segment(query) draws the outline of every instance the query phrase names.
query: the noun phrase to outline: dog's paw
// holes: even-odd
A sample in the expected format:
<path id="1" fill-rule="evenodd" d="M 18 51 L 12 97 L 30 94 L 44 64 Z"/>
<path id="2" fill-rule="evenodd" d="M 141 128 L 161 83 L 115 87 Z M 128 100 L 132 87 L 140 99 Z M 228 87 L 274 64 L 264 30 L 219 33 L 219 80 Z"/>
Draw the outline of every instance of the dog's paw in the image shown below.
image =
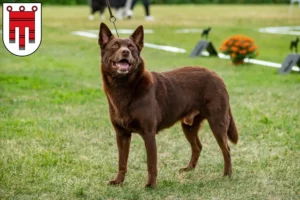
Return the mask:
<path id="1" fill-rule="evenodd" d="M 223 176 L 227 176 L 230 177 L 232 173 L 232 167 L 231 166 L 229 167 L 224 169 Z"/>
<path id="2" fill-rule="evenodd" d="M 111 181 L 109 181 L 108 185 L 115 186 L 117 186 L 122 185 L 123 181 L 113 180 Z"/>
<path id="3" fill-rule="evenodd" d="M 154 189 L 156 186 L 156 184 L 147 183 L 145 186 L 145 188 L 150 189 Z"/>
<path id="4" fill-rule="evenodd" d="M 191 166 L 187 166 L 189 167 L 181 168 L 179 171 L 180 173 L 185 172 L 191 171 L 195 169 Z"/>
<path id="5" fill-rule="evenodd" d="M 230 170 L 231 171 L 224 172 L 223 176 L 231 177 L 230 176 L 232 175 L 232 171 Z"/>

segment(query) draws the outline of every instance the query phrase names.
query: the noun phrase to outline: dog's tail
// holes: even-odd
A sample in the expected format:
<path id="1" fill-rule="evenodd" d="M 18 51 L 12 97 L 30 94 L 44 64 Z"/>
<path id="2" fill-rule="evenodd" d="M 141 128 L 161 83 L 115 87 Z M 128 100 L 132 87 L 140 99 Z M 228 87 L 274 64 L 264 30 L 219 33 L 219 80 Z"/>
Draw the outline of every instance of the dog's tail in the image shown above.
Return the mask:
<path id="1" fill-rule="evenodd" d="M 227 131 L 227 135 L 230 141 L 234 143 L 235 144 L 237 144 L 239 138 L 237 129 L 236 128 L 235 122 L 231 112 L 231 110 L 229 107 L 229 111 L 230 121 L 229 126 Z"/>

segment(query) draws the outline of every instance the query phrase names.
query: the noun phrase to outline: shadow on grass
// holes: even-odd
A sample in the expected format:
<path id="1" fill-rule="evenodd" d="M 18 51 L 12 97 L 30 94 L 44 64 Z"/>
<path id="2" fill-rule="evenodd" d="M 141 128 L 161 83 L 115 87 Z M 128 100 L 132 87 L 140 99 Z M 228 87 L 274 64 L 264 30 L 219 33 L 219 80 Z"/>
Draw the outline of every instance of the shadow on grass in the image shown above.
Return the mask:
<path id="1" fill-rule="evenodd" d="M 178 181 L 168 180 L 159 180 L 157 187 L 154 189 L 144 188 L 144 182 L 141 182 L 138 187 L 132 187 L 132 183 L 127 183 L 125 182 L 123 186 L 115 187 L 117 186 L 109 186 L 105 192 L 100 198 L 106 197 L 107 198 L 116 198 L 121 197 L 125 199 L 149 199 L 150 196 L 152 200 L 153 199 L 168 198 L 183 198 L 187 196 L 187 195 L 192 198 L 197 197 L 209 195 L 213 194 L 221 188 L 226 190 L 230 190 L 234 189 L 235 185 L 231 183 L 235 181 L 235 178 L 231 177 L 221 177 L 223 176 L 215 177 L 210 177 L 210 179 L 205 179 L 199 176 L 199 180 L 195 181 L 191 180 L 184 183 L 179 180 Z M 192 175 L 192 172 L 189 174 Z"/>

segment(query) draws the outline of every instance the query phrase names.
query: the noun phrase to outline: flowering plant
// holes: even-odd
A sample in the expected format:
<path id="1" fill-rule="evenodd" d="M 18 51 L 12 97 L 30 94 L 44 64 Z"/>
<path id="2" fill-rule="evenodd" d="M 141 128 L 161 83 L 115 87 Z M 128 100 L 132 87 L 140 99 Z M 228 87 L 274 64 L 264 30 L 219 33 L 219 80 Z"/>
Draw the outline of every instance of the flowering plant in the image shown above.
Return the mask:
<path id="1" fill-rule="evenodd" d="M 257 56 L 258 54 L 257 50 L 257 46 L 254 44 L 254 40 L 248 37 L 241 35 L 234 35 L 236 36 L 232 36 L 225 40 L 220 48 L 221 51 L 225 54 L 230 56 L 232 63 L 236 65 L 245 63 L 244 62 L 244 58 L 253 58 Z"/>

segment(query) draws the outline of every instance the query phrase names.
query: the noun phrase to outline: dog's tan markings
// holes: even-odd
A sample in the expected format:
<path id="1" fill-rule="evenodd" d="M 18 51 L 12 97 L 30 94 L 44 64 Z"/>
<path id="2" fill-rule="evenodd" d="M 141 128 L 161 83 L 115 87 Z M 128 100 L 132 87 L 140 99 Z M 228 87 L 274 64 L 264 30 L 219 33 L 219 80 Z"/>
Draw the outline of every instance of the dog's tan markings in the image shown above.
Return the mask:
<path id="1" fill-rule="evenodd" d="M 194 121 L 195 116 L 197 116 L 200 112 L 198 110 L 194 110 L 192 111 L 185 116 L 182 120 L 182 121 L 184 124 L 192 126 Z"/>

